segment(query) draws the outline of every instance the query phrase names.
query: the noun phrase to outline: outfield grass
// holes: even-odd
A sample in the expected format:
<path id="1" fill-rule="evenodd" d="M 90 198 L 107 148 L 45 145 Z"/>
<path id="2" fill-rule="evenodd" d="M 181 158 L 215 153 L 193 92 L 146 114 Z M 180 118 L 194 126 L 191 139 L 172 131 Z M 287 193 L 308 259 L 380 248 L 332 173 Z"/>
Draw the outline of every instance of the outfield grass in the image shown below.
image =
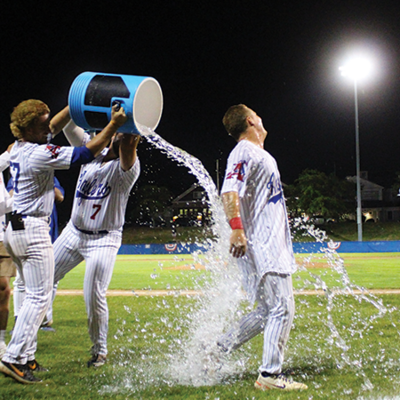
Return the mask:
<path id="1" fill-rule="evenodd" d="M 152 297 L 109 297 L 110 320 L 108 363 L 98 371 L 86 368 L 91 344 L 88 336 L 83 296 L 58 296 L 54 304 L 55 333 L 39 331 L 38 360 L 51 371 L 39 375 L 45 380 L 44 384 L 32 386 L 22 385 L 0 375 L 0 399 L 177 399 L 345 399 L 383 400 L 394 400 L 400 390 L 400 353 L 398 345 L 400 332 L 397 326 L 400 319 L 400 296 L 393 295 L 371 296 L 316 296 L 296 295 L 296 314 L 285 358 L 285 367 L 293 370 L 294 378 L 309 385 L 309 389 L 302 393 L 258 392 L 253 387 L 262 353 L 262 335 L 258 336 L 232 355 L 229 361 L 238 367 L 238 372 L 227 375 L 223 381 L 209 386 L 184 385 L 168 372 L 171 362 L 180 357 L 187 342 L 188 319 L 199 304 L 197 298 L 182 296 Z M 208 273 L 195 264 L 191 256 L 143 255 L 139 256 L 118 256 L 110 289 L 136 289 L 193 288 L 193 279 Z M 373 254 L 341 254 L 353 284 L 375 288 L 392 288 L 397 286 L 400 253 L 377 253 Z M 313 287 L 312 277 L 320 276 L 330 288 L 341 285 L 340 274 L 332 271 L 326 259 L 320 255 L 298 255 L 298 263 L 307 269 L 293 276 L 296 288 Z M 60 288 L 82 289 L 84 263 L 61 280 Z"/>
<path id="2" fill-rule="evenodd" d="M 201 273 L 193 262 L 193 257 L 189 255 L 181 255 L 177 256 L 169 255 L 121 255 L 117 257 L 114 269 L 113 277 L 109 287 L 110 290 L 161 289 L 181 289 L 192 285 L 194 275 L 200 275 Z M 85 269 L 85 265 L 83 261 L 79 266 L 66 275 L 64 279 L 60 281 L 59 289 L 82 289 Z"/>
<path id="3" fill-rule="evenodd" d="M 194 289 L 194 277 L 203 275 L 202 265 L 194 263 L 191 255 L 119 255 L 117 260 L 109 290 L 134 290 L 151 289 L 155 290 L 176 289 Z M 400 288 L 400 253 L 370 253 L 364 254 L 347 253 L 339 255 L 343 260 L 349 277 L 355 284 L 368 289 L 387 289 Z M 330 287 L 340 285 L 341 276 L 329 264 L 327 259 L 323 254 L 307 255 L 296 255 L 298 264 L 306 268 L 307 272 L 300 271 L 293 275 L 294 288 L 313 289 L 315 281 L 310 274 L 315 274 L 322 277 Z M 82 263 L 72 271 L 59 283 L 59 289 L 83 289 L 84 263 Z M 311 282 L 306 284 L 305 280 Z M 308 258 L 307 262 L 303 261 Z"/>
<path id="4" fill-rule="evenodd" d="M 391 324 L 399 318 L 399 312 L 392 312 L 369 322 L 369 315 L 376 315 L 376 309 L 366 302 L 361 303 L 350 297 L 343 297 L 334 306 L 331 314 L 340 335 L 349 347 L 345 352 L 335 344 L 338 340 L 327 327 L 327 300 L 321 296 L 296 296 L 297 313 L 286 354 L 285 368 L 292 368 L 295 379 L 308 383 L 309 389 L 304 393 L 257 392 L 253 387 L 258 366 L 261 361 L 262 337 L 258 336 L 242 349 L 234 353 L 233 357 L 242 364 L 242 372 L 225 377 L 224 383 L 197 387 L 178 384 L 165 373 L 168 363 L 176 348 L 174 340 L 185 337 L 185 329 L 177 329 L 188 304 L 193 304 L 195 300 L 182 297 L 169 297 L 165 299 L 146 297 L 109 297 L 110 315 L 109 352 L 108 363 L 99 370 L 90 370 L 85 366 L 89 356 L 90 343 L 86 330 L 86 321 L 83 300 L 80 296 L 64 296 L 59 298 L 55 306 L 56 333 L 40 331 L 37 355 L 40 362 L 50 368 L 50 372 L 38 374 L 45 380 L 44 384 L 32 386 L 22 385 L 0 375 L 0 398 L 5 399 L 164 399 L 362 399 L 381 399 L 385 396 L 394 396 L 399 393 L 400 369 L 398 345 L 399 330 Z M 400 307 L 400 296 L 382 296 L 383 301 L 391 307 Z M 176 322 L 170 325 L 160 322 L 167 318 Z"/>

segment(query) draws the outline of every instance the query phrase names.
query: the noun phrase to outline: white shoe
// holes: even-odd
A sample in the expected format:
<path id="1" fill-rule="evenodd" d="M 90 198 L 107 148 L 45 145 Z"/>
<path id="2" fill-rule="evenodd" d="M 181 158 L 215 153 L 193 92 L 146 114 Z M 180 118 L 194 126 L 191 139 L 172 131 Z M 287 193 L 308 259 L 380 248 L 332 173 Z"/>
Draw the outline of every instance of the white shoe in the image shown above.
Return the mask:
<path id="1" fill-rule="evenodd" d="M 6 352 L 7 346 L 3 341 L 1 344 L 0 342 L 0 360 L 3 357 Z"/>
<path id="2" fill-rule="evenodd" d="M 304 390 L 308 388 L 308 386 L 304 384 L 294 381 L 286 377 L 282 374 L 275 375 L 271 375 L 266 377 L 264 377 L 260 374 L 257 380 L 254 385 L 256 389 L 266 390 L 273 389 L 283 390 L 287 391 L 296 390 Z"/>

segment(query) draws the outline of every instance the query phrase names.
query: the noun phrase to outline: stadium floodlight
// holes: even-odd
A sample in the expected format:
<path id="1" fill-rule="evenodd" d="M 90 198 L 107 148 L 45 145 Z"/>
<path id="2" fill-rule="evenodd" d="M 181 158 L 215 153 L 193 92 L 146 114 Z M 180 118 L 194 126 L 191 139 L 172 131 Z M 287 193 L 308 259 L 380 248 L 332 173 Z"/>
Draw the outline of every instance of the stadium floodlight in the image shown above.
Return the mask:
<path id="1" fill-rule="evenodd" d="M 371 75 L 372 69 L 372 62 L 366 58 L 359 56 L 350 59 L 344 66 L 338 67 L 341 72 L 342 76 L 348 77 L 355 81 L 359 81 L 364 79 Z"/>
<path id="2" fill-rule="evenodd" d="M 359 127 L 358 106 L 357 83 L 361 80 L 363 80 L 369 76 L 372 70 L 372 63 L 366 58 L 361 56 L 352 57 L 344 66 L 339 67 L 342 76 L 348 77 L 352 79 L 354 83 L 355 116 L 355 126 L 356 148 L 356 175 L 357 197 L 357 217 L 358 237 L 358 241 L 362 241 L 362 216 L 361 195 L 360 172 L 360 160 L 359 137 Z"/>

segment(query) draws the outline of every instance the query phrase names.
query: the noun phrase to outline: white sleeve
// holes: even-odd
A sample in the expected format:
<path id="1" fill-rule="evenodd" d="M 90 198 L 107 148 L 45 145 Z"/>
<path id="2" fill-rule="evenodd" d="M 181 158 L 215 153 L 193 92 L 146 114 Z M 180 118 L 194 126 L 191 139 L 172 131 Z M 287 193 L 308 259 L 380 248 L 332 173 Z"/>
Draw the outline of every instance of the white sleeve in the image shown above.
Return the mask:
<path id="1" fill-rule="evenodd" d="M 8 213 L 12 211 L 13 207 L 13 200 L 14 200 L 12 196 L 11 197 L 6 189 L 5 191 L 5 213 Z"/>
<path id="2" fill-rule="evenodd" d="M 4 152 L 4 153 L 0 155 L 0 172 L 3 172 L 8 166 L 9 168 L 10 158 L 10 153 L 7 151 Z"/>
<path id="3" fill-rule="evenodd" d="M 30 155 L 27 162 L 28 162 L 29 167 L 38 172 L 53 169 L 58 170 L 65 170 L 70 168 L 73 152 L 75 148 L 71 146 L 60 146 L 49 144 L 47 145 L 38 145 L 35 149 Z"/>
<path id="4" fill-rule="evenodd" d="M 3 196 L 0 196 L 1 199 L 0 204 L 0 217 L 12 211 L 13 201 L 13 197 L 10 196 L 8 192 L 5 188 L 4 184 L 0 184 L 0 190 L 4 191 L 3 192 Z"/>
<path id="5" fill-rule="evenodd" d="M 231 153 L 228 158 L 224 181 L 221 190 L 221 194 L 233 191 L 238 192 L 240 196 L 242 195 L 246 184 L 247 173 L 249 168 L 249 164 L 250 160 L 247 159 L 245 152 L 240 151 L 237 147 Z"/>
<path id="6" fill-rule="evenodd" d="M 86 135 L 87 135 L 83 129 L 75 124 L 72 119 L 71 119 L 64 128 L 63 130 L 64 134 L 71 146 L 75 147 L 79 147 L 88 141 L 87 140 Z"/>

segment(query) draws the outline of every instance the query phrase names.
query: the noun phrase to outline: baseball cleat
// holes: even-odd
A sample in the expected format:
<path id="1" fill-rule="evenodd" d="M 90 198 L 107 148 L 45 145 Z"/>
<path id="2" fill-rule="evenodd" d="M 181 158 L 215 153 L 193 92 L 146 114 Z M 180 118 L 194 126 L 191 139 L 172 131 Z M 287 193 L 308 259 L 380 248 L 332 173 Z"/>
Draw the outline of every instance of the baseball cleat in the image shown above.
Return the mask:
<path id="1" fill-rule="evenodd" d="M 48 327 L 52 325 L 53 323 L 53 319 L 49 319 L 51 320 L 42 321 L 44 322 L 41 325 L 41 327 Z"/>
<path id="2" fill-rule="evenodd" d="M 104 365 L 106 361 L 106 357 L 105 355 L 97 354 L 98 355 L 93 355 L 92 359 L 88 361 L 87 365 L 88 365 L 89 369 L 91 367 L 99 367 Z"/>
<path id="3" fill-rule="evenodd" d="M 52 318 L 51 320 L 43 322 L 40 327 L 41 330 L 46 331 L 55 332 L 55 330 L 52 326 L 53 322 Z"/>
<path id="4" fill-rule="evenodd" d="M 293 381 L 293 380 L 286 377 L 282 374 L 271 374 L 264 377 L 261 373 L 254 385 L 256 389 L 265 390 L 275 389 L 280 390 L 288 391 L 297 390 L 304 390 L 308 388 L 308 386 L 304 384 L 297 382 Z"/>
<path id="5" fill-rule="evenodd" d="M 33 384 L 43 382 L 39 378 L 35 377 L 30 369 L 25 365 L 9 363 L 2 361 L 0 364 L 0 370 L 4 375 L 9 376 L 21 383 L 28 384 Z"/>
<path id="6" fill-rule="evenodd" d="M 48 372 L 48 369 L 42 366 L 34 359 L 35 360 L 28 361 L 27 363 L 27 367 L 31 370 L 29 371 L 36 372 Z"/>
<path id="7" fill-rule="evenodd" d="M 50 326 L 42 326 L 41 325 L 40 330 L 44 331 L 53 332 L 57 331 L 54 329 L 56 328 L 54 328 Z"/>
<path id="8" fill-rule="evenodd" d="M 230 353 L 230 349 L 227 348 L 223 343 L 219 342 L 217 342 L 217 345 L 219 349 L 223 352 L 227 354 Z"/>

